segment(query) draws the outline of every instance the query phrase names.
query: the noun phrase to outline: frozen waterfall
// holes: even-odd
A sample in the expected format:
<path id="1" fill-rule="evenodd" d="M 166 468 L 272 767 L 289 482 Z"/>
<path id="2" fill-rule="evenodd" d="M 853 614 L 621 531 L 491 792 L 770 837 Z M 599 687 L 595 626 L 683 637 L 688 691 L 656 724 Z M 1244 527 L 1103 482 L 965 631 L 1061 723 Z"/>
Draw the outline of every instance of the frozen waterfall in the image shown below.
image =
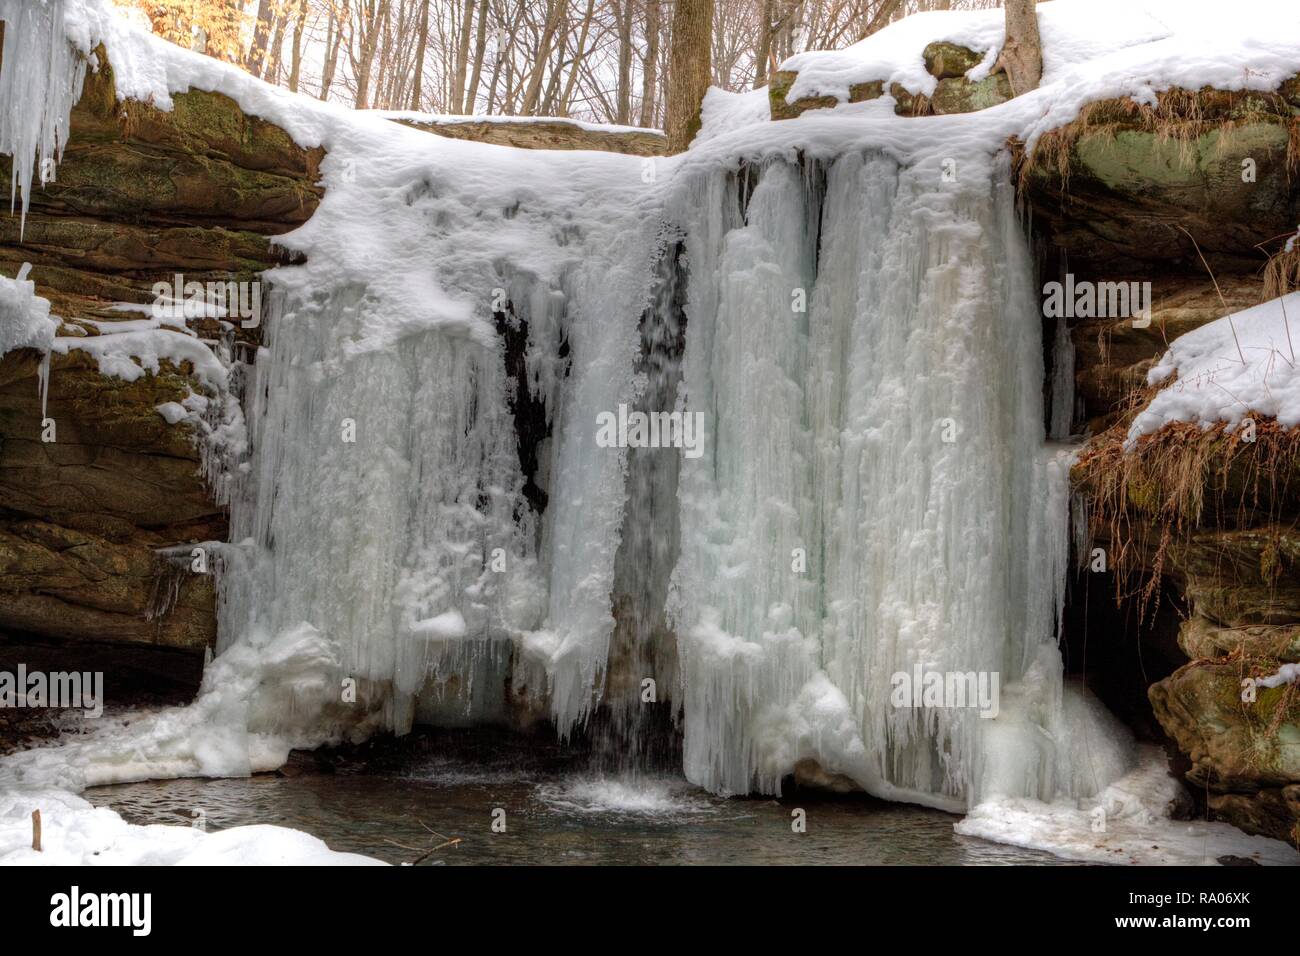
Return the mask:
<path id="1" fill-rule="evenodd" d="M 224 577 L 223 635 L 238 642 L 307 621 L 340 646 L 340 672 L 357 680 L 366 719 L 403 733 L 415 722 L 507 721 L 546 714 L 563 736 L 598 722 L 607 744 L 630 755 L 651 746 L 646 713 L 668 707 L 683 729 L 686 777 L 717 793 L 775 792 L 798 761 L 809 759 L 879 795 L 959 810 L 988 795 L 1083 796 L 1110 782 L 1073 763 L 1074 735 L 1094 733 L 1103 752 L 1107 733 L 1065 718 L 1058 633 L 1068 552 L 1068 449 L 1048 445 L 1044 424 L 1043 334 L 1029 252 L 1017 216 L 1005 158 L 970 164 L 955 178 L 938 158 L 903 165 L 881 153 L 851 151 L 828 163 L 772 160 L 735 169 L 685 167 L 665 189 L 658 220 L 603 231 L 555 230 L 558 211 L 541 204 L 500 217 L 499 227 L 583 251 L 549 276 L 510 258 L 443 260 L 437 282 L 481 293 L 469 321 L 403 335 L 398 346 L 356 348 L 376 307 L 363 287 L 308 290 L 282 269 L 270 347 L 259 359 L 251 389 L 254 453 L 235 507 L 237 549 Z M 595 423 L 618 408 L 702 415 L 703 455 L 670 448 L 601 448 Z M 991 680 L 996 706 L 896 705 L 898 674 Z M 440 203 L 431 185 L 412 204 Z"/>
<path id="2" fill-rule="evenodd" d="M 1101 790 L 1125 765 L 1104 714 L 1070 696 L 1057 643 L 1069 549 L 1068 448 L 1049 444 L 1045 426 L 1043 332 L 1033 265 L 1015 206 L 1007 156 L 988 146 L 963 147 L 960 164 L 933 147 L 889 151 L 845 143 L 815 159 L 786 147 L 746 159 L 713 146 L 668 159 L 505 150 L 435 137 L 314 103 L 284 121 L 325 148 L 325 199 L 308 224 L 278 241 L 307 261 L 271 271 L 265 341 L 254 362 L 232 366 L 229 387 L 246 409 L 247 455 L 227 462 L 232 536 L 219 550 L 219 652 L 194 706 L 103 730 L 74 762 L 44 750 L 17 756 L 10 769 L 86 766 L 79 785 L 162 775 L 244 773 L 273 766 L 293 747 L 430 724 L 550 724 L 562 738 L 586 734 L 629 763 L 674 753 L 678 732 L 685 776 L 715 793 L 773 792 L 805 760 L 880 796 L 960 810 L 992 797 L 1083 797 Z M 17 189 L 51 172 L 85 63 L 55 37 L 49 74 L 21 70 L 39 89 L 0 88 L 0 102 L 41 105 L 0 123 L 0 149 L 15 152 Z M 599 440 L 602 417 L 648 414 L 698 422 L 696 451 Z M 21 36 L 49 45 L 57 3 L 23 19 L 6 0 L 6 63 Z M 920 685 L 937 676 L 942 687 L 992 691 L 991 700 L 924 696 Z M 1069 431 L 1069 396 L 1056 388 L 1053 435 Z M 214 65 L 211 86 L 237 82 Z"/>

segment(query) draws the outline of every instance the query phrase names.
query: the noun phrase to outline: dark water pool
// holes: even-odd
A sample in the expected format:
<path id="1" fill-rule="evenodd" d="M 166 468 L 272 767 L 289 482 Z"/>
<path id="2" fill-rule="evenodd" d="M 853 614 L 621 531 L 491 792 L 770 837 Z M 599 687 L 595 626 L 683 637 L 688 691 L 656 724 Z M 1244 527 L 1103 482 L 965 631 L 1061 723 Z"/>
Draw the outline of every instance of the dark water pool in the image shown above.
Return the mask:
<path id="1" fill-rule="evenodd" d="M 291 826 L 322 838 L 332 849 L 367 854 L 393 863 L 412 862 L 445 840 L 459 841 L 427 856 L 420 865 L 513 864 L 895 864 L 1056 864 L 1063 862 L 1048 854 L 956 836 L 951 827 L 957 818 L 941 812 L 857 797 L 829 798 L 805 792 L 776 799 L 721 799 L 670 775 L 608 773 L 514 755 L 446 754 L 419 747 L 397 759 L 345 765 L 323 774 L 319 765 L 249 779 L 164 781 L 95 788 L 84 795 L 95 804 L 111 807 L 130 822 L 184 824 L 201 817 L 209 831 L 254 823 Z M 793 831 L 794 810 L 805 812 L 806 832 Z"/>

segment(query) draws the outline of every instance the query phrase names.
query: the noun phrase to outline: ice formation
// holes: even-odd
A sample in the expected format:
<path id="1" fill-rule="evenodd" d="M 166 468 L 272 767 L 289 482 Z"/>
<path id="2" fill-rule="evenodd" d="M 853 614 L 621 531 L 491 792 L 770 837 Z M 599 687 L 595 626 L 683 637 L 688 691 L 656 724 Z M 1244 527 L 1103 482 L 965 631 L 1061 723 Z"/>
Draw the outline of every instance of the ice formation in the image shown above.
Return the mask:
<path id="1" fill-rule="evenodd" d="M 43 185 L 54 178 L 55 167 L 68 137 L 70 112 L 81 91 L 89 50 L 74 46 L 75 34 L 69 34 L 63 0 L 0 0 L 0 19 L 6 22 L 3 50 L 4 69 L 0 71 L 0 152 L 12 157 L 11 186 L 11 209 L 19 195 L 24 224 L 34 178 Z"/>
<path id="2" fill-rule="evenodd" d="M 272 89 L 226 66 L 123 28 L 94 0 L 2 1 L 9 43 L 53 53 L 50 77 L 39 90 L 0 86 L 0 148 L 14 153 L 18 182 L 60 145 L 84 60 L 60 58 L 106 36 L 120 96 L 150 97 L 162 109 L 186 87 L 223 91 L 306 146 L 324 145 L 324 199 L 309 223 L 279 241 L 306 261 L 267 273 L 266 343 L 250 367 L 210 355 L 196 366 L 243 397 L 249 436 L 223 447 L 233 535 L 220 550 L 220 650 L 192 707 L 113 722 L 66 746 L 16 755 L 0 765 L 8 782 L 69 787 L 179 774 L 237 775 L 273 766 L 291 749 L 418 723 L 484 723 L 544 712 L 564 736 L 611 712 L 620 747 L 638 747 L 637 691 L 648 676 L 681 719 L 686 778 L 717 793 L 771 792 L 805 758 L 877 795 L 947 808 L 1078 805 L 1131 769 L 1132 740 L 1064 679 L 1056 642 L 1069 549 L 1068 449 L 1049 443 L 1043 401 L 1043 331 L 1029 249 L 1015 210 L 1004 140 L 1068 120 L 1086 96 L 1150 93 L 1121 37 L 1096 35 L 1076 49 L 1092 85 L 1081 88 L 1061 69 L 1040 90 L 978 116 L 899 121 L 883 101 L 779 124 L 760 122 L 762 94 L 709 96 L 705 129 L 691 151 L 673 159 L 518 150 L 445 139 Z M 622 407 L 703 414 L 706 453 L 599 447 L 596 421 Z M 999 676 L 996 717 L 969 707 L 892 705 L 894 676 L 918 672 Z M 111 373 L 123 346 L 149 364 L 173 349 L 207 348 L 180 332 L 152 326 L 101 337 Z M 1051 416 L 1053 438 L 1068 433 L 1071 401 L 1062 387 Z M 1160 81 L 1178 83 L 1180 66 L 1159 61 Z M 1058 0 L 1049 14 L 1077 14 L 1083 5 Z M 915 56 L 925 42 L 894 33 Z M 800 80 L 828 74 L 810 60 Z"/>
<path id="3" fill-rule="evenodd" d="M 1061 665 L 1055 643 L 1068 548 L 1067 461 L 1046 445 L 1042 409 L 1041 325 L 1030 264 L 1004 160 L 970 158 L 960 178 L 945 177 L 942 155 L 923 156 L 906 165 L 876 152 L 850 152 L 823 166 L 773 161 L 760 168 L 754 188 L 722 171 L 705 175 L 683 195 L 684 230 L 691 269 L 684 376 L 688 404 L 705 410 L 712 455 L 682 463 L 682 558 L 677 570 L 676 616 L 685 690 L 685 767 L 689 778 L 715 791 L 774 792 L 797 759 L 811 757 L 883 796 L 962 807 L 988 789 L 1047 797 L 1074 790 L 1065 752 L 1039 742 L 1060 731 Z M 890 701 L 890 678 L 917 666 L 938 673 L 999 673 L 1007 698 L 1026 702 L 988 721 L 971 708 L 895 708 Z"/>
<path id="4" fill-rule="evenodd" d="M 30 264 L 23 264 L 14 279 L 0 276 L 0 357 L 9 351 L 20 348 L 32 348 L 48 350 L 53 344 L 58 322 L 50 316 L 50 302 L 35 294 L 35 282 L 26 278 L 30 270 Z"/>

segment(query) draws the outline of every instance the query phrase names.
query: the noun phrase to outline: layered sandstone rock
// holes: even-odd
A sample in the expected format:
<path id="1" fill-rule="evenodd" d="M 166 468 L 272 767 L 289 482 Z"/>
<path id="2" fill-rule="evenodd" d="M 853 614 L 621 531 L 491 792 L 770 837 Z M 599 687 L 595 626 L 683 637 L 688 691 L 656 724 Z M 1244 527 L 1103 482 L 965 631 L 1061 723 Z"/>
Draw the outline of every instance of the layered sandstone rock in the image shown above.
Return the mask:
<path id="1" fill-rule="evenodd" d="M 1132 415 L 1150 398 L 1145 375 L 1173 339 L 1208 322 L 1255 305 L 1265 298 L 1264 267 L 1300 215 L 1293 144 L 1300 135 L 1292 82 L 1274 94 L 1168 91 L 1153 108 L 1119 100 L 1092 104 L 1075 124 L 1044 137 L 1021 166 L 1020 187 L 1042 244 L 1047 273 L 1070 273 L 1076 282 L 1150 282 L 1150 325 L 1120 315 L 1069 319 L 1075 355 L 1075 386 L 1081 411 L 1074 426 L 1093 435 L 1074 474 L 1092 519 L 1093 542 L 1115 564 L 1108 582 L 1133 641 L 1149 646 L 1148 663 L 1167 652 L 1171 628 L 1185 659 L 1170 672 L 1147 673 L 1151 712 L 1180 757 L 1186 776 L 1214 814 L 1252 832 L 1293 840 L 1300 838 L 1300 721 L 1296 687 L 1271 689 L 1244 701 L 1242 681 L 1273 674 L 1300 651 L 1300 461 L 1294 437 L 1263 421 L 1257 442 L 1193 425 L 1169 427 L 1127 454 L 1122 447 Z M 1156 606 L 1163 600 L 1164 625 L 1155 626 Z"/>
<path id="2" fill-rule="evenodd" d="M 0 665 L 106 671 L 109 700 L 189 694 L 197 687 L 205 651 L 216 639 L 213 579 L 163 559 L 160 549 L 226 538 L 226 518 L 200 474 L 200 455 L 190 423 L 169 424 L 156 407 L 203 391 L 191 368 L 168 363 L 131 381 L 101 373 L 95 358 L 76 350 L 49 356 L 48 403 L 42 410 L 40 353 L 21 349 L 0 358 Z M 13 277 L 24 262 L 32 263 L 30 276 L 62 321 L 62 336 L 91 337 L 112 332 L 112 323 L 139 320 L 142 313 L 114 310 L 117 303 L 152 303 L 152 285 L 181 273 L 186 281 L 252 281 L 280 259 L 269 239 L 307 220 L 320 199 L 316 170 L 322 153 L 297 148 L 282 130 L 244 114 L 232 99 L 195 90 L 177 95 L 171 113 L 138 103 L 116 103 L 110 69 L 89 73 L 71 121 L 71 135 L 54 183 L 35 189 L 24 226 L 16 215 L 0 218 L 0 272 Z M 196 334 L 213 342 L 232 333 L 255 345 L 261 330 L 232 327 L 213 318 L 189 321 Z M 8 163 L 0 165 L 0 189 L 8 190 Z M 42 419 L 53 420 L 54 435 L 46 434 Z"/>

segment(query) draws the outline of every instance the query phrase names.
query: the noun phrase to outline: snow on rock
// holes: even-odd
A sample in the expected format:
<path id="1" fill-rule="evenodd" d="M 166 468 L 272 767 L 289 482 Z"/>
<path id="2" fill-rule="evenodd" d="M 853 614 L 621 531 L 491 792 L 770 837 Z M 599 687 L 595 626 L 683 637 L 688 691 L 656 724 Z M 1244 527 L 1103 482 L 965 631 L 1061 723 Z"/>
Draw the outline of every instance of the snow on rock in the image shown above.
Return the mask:
<path id="1" fill-rule="evenodd" d="M 639 133 L 660 136 L 664 135 L 661 130 L 636 126 L 588 122 L 565 117 L 504 115 L 498 114 L 473 115 L 461 114 L 441 114 L 404 110 L 366 110 L 357 112 L 377 115 L 390 120 L 435 125 L 449 125 L 483 123 L 502 124 L 558 124 L 590 132 L 615 134 L 620 133 Z"/>
<path id="2" fill-rule="evenodd" d="M 35 294 L 35 283 L 26 278 L 30 268 L 30 264 L 23 264 L 14 280 L 0 275 L 0 357 L 12 350 L 20 348 L 32 348 L 46 350 L 52 346 L 58 326 L 58 320 L 51 317 L 49 301 Z"/>
<path id="3" fill-rule="evenodd" d="M 1040 88 L 982 112 L 973 124 L 1003 128 L 1003 136 L 1016 135 L 1031 144 L 1044 132 L 1072 121 L 1087 102 L 1129 96 L 1152 103 L 1156 92 L 1172 87 L 1271 90 L 1300 71 L 1300 8 L 1291 0 L 1241 0 L 1227 17 L 1219 0 L 1057 0 L 1037 7 L 1045 68 Z M 986 54 L 982 63 L 968 74 L 973 81 L 986 76 L 1003 44 L 1004 11 L 996 9 L 919 13 L 908 17 L 843 50 L 802 52 L 786 60 L 780 68 L 799 72 L 786 102 L 827 94 L 846 102 L 851 85 L 877 80 L 900 84 L 912 93 L 932 94 L 937 82 L 925 69 L 922 52 L 931 41 L 950 41 Z"/>
<path id="4" fill-rule="evenodd" d="M 1128 433 L 1127 446 L 1173 422 L 1192 422 L 1206 429 L 1222 423 L 1232 432 L 1247 418 L 1271 418 L 1288 428 L 1300 423 L 1300 380 L 1296 352 L 1300 345 L 1300 291 L 1206 324 L 1175 339 L 1157 364 L 1148 372 L 1148 385 L 1169 382 L 1135 418 Z"/>
<path id="5" fill-rule="evenodd" d="M 383 865 L 381 861 L 355 854 L 331 851 L 323 841 L 297 830 L 267 825 L 245 826 L 209 833 L 195 827 L 128 824 L 111 809 L 94 807 L 84 799 L 52 788 L 21 790 L 0 790 L 0 865 L 97 866 L 150 865 L 330 865 Z M 32 849 L 32 810 L 41 812 L 42 850 Z"/>
<path id="6" fill-rule="evenodd" d="M 167 402 L 156 405 L 155 409 L 164 419 L 169 424 L 175 424 L 185 418 L 189 413 L 187 409 L 181 403 L 175 402 Z"/>
<path id="7" fill-rule="evenodd" d="M 1282 664 L 1276 673 L 1256 680 L 1257 685 L 1269 688 L 1274 688 L 1291 683 L 1300 683 L 1300 664 L 1294 663 Z"/>

